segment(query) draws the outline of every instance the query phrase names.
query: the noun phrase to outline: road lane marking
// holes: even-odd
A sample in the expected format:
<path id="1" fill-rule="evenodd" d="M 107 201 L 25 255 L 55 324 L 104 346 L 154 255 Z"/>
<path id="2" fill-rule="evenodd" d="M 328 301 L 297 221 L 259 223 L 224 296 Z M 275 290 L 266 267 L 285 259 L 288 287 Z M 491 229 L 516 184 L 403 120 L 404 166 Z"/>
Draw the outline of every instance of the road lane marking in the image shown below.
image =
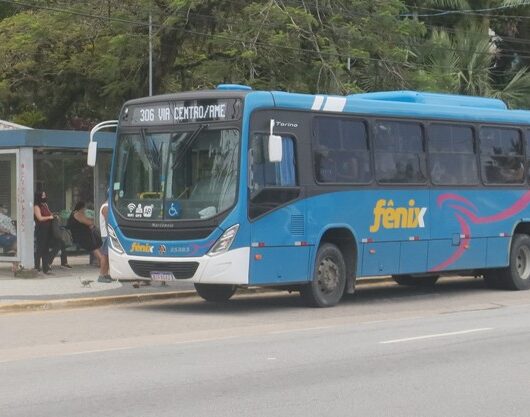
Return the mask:
<path id="1" fill-rule="evenodd" d="M 323 326 L 313 327 L 295 328 L 282 330 L 274 331 L 267 332 L 267 334 L 272 335 L 287 334 L 297 332 L 301 332 L 319 330 L 333 329 L 336 328 L 343 326 L 343 324 L 338 324 L 336 325 Z"/>
<path id="2" fill-rule="evenodd" d="M 419 336 L 407 338 L 397 339 L 378 342 L 381 344 L 388 344 L 404 342 L 419 340 L 434 338 L 445 337 L 459 335 L 472 333 L 486 331 L 494 329 L 492 328 L 480 328 L 476 329 L 472 329 L 460 331 L 436 334 Z"/>
<path id="3" fill-rule="evenodd" d="M 116 351 L 133 349 L 135 347 L 131 346 L 128 346 L 124 347 L 108 348 L 89 350 L 83 351 L 79 351 L 67 353 L 65 353 L 59 356 L 69 356 L 80 355 L 96 353 L 100 353 L 111 352 Z"/>
<path id="4" fill-rule="evenodd" d="M 26 360 L 32 360 L 56 358 L 81 355 L 88 355 L 96 353 L 109 353 L 117 351 L 121 351 L 138 349 L 166 347 L 199 343 L 203 343 L 224 341 L 238 338 L 238 336 L 227 335 L 229 336 L 209 337 L 200 337 L 192 339 L 174 341 L 167 338 L 162 338 L 154 342 L 150 340 L 143 342 L 141 340 L 132 344 L 120 346 L 110 346 L 97 349 L 92 349 L 78 350 L 75 346 L 67 344 L 53 345 L 47 345 L 48 348 L 53 347 L 57 348 L 52 351 L 40 352 L 29 351 L 23 352 L 17 351 L 17 356 L 10 358 L 0 360 L 0 364 L 16 362 Z M 0 355 L 7 353 L 10 351 L 2 351 L 0 348 Z"/>

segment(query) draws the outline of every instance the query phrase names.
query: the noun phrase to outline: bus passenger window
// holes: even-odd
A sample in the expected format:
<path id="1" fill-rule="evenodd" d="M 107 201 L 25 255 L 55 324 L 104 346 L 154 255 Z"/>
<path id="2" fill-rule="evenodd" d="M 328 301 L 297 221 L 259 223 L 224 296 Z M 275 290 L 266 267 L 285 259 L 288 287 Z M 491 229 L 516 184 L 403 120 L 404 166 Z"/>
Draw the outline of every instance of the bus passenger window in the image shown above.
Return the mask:
<path id="1" fill-rule="evenodd" d="M 472 127 L 446 124 L 432 124 L 428 127 L 429 145 L 429 153 L 430 173 L 431 181 L 436 185 L 474 185 L 478 183 L 478 174 L 475 151 L 473 132 Z"/>
<path id="2" fill-rule="evenodd" d="M 423 144 L 423 135 L 421 126 L 417 123 L 409 122 L 385 121 L 377 121 L 375 129 L 375 144 L 374 148 L 376 179 L 381 183 L 424 183 L 426 179 L 425 172 L 425 156 Z"/>
<path id="3" fill-rule="evenodd" d="M 481 167 L 483 179 L 486 184 L 521 184 L 524 180 L 524 161 L 522 140 L 519 131 L 515 129 L 503 128 L 484 127 L 480 129 L 480 151 Z"/>
<path id="4" fill-rule="evenodd" d="M 330 117 L 316 117 L 314 124 L 313 147 L 313 156 L 315 176 L 318 183 L 350 184 L 365 184 L 370 182 L 372 177 L 370 163 L 366 124 L 363 121 Z"/>

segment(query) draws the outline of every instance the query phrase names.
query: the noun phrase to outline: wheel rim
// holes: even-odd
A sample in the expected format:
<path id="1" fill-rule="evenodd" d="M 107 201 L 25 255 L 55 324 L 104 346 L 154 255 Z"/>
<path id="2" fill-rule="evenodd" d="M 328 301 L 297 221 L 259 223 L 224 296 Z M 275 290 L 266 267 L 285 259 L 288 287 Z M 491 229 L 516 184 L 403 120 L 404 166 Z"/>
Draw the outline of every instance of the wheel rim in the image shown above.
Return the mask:
<path id="1" fill-rule="evenodd" d="M 318 286 L 320 290 L 323 294 L 329 294 L 334 292 L 337 288 L 339 284 L 339 280 L 340 274 L 339 268 L 337 264 L 331 257 L 325 257 L 320 263 L 318 269 Z"/>
<path id="2" fill-rule="evenodd" d="M 526 280 L 530 277 L 530 249 L 526 246 L 521 246 L 517 254 L 516 263 L 516 267 L 518 274 L 521 279 Z"/>

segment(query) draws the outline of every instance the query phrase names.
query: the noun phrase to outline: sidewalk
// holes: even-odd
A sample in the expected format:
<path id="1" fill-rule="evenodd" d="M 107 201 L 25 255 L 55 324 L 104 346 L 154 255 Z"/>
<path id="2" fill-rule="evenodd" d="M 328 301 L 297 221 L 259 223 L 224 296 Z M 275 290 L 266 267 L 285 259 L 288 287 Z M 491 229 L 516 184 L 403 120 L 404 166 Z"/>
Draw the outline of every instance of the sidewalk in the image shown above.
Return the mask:
<path id="1" fill-rule="evenodd" d="M 44 310 L 73 307 L 82 307 L 129 302 L 138 302 L 174 298 L 186 298 L 196 296 L 193 283 L 179 281 L 164 283 L 157 282 L 147 283 L 138 281 L 103 283 L 97 282 L 99 268 L 89 265 L 88 255 L 69 257 L 69 263 L 73 269 L 63 269 L 58 264 L 58 258 L 52 268 L 52 275 L 46 275 L 40 272 L 37 278 L 15 278 L 11 270 L 11 263 L 0 263 L 0 313 L 26 311 Z M 391 277 L 372 277 L 358 282 L 360 284 L 370 284 L 391 281 Z M 241 291 L 248 293 L 274 291 L 270 289 L 252 287 Z"/>
<path id="2" fill-rule="evenodd" d="M 33 301 L 41 301 L 75 299 L 81 299 L 89 297 L 114 297 L 131 295 L 171 293 L 176 291 L 193 290 L 193 284 L 184 282 L 170 282 L 165 285 L 161 283 L 153 283 L 149 285 L 140 285 L 138 289 L 132 286 L 139 283 L 135 281 L 127 282 L 97 283 L 99 268 L 89 265 L 88 255 L 69 257 L 69 262 L 73 269 L 64 269 L 58 266 L 58 258 L 52 268 L 53 275 L 46 275 L 40 272 L 37 278 L 14 278 L 10 263 L 0 263 L 0 306 L 10 304 Z"/>

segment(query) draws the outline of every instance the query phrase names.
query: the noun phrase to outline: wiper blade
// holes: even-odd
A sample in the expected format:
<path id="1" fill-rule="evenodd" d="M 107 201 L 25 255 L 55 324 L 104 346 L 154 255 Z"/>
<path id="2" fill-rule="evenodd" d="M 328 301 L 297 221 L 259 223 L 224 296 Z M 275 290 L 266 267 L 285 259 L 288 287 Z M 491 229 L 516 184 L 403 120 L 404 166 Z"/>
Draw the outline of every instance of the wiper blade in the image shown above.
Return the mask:
<path id="1" fill-rule="evenodd" d="M 140 129 L 140 132 L 145 153 L 147 159 L 151 165 L 152 168 L 156 169 L 160 169 L 160 164 L 162 144 L 160 144 L 160 149 L 157 148 L 152 136 L 149 136 L 149 147 L 148 145 L 147 138 L 145 133 L 145 129 Z"/>
<path id="2" fill-rule="evenodd" d="M 176 169 L 175 168 L 180 162 L 185 154 L 185 152 L 193 142 L 196 137 L 205 129 L 209 127 L 209 125 L 207 124 L 202 124 L 186 139 L 184 141 L 180 147 L 180 149 L 176 150 L 175 154 L 176 152 L 175 160 L 172 165 L 172 169 Z"/>

